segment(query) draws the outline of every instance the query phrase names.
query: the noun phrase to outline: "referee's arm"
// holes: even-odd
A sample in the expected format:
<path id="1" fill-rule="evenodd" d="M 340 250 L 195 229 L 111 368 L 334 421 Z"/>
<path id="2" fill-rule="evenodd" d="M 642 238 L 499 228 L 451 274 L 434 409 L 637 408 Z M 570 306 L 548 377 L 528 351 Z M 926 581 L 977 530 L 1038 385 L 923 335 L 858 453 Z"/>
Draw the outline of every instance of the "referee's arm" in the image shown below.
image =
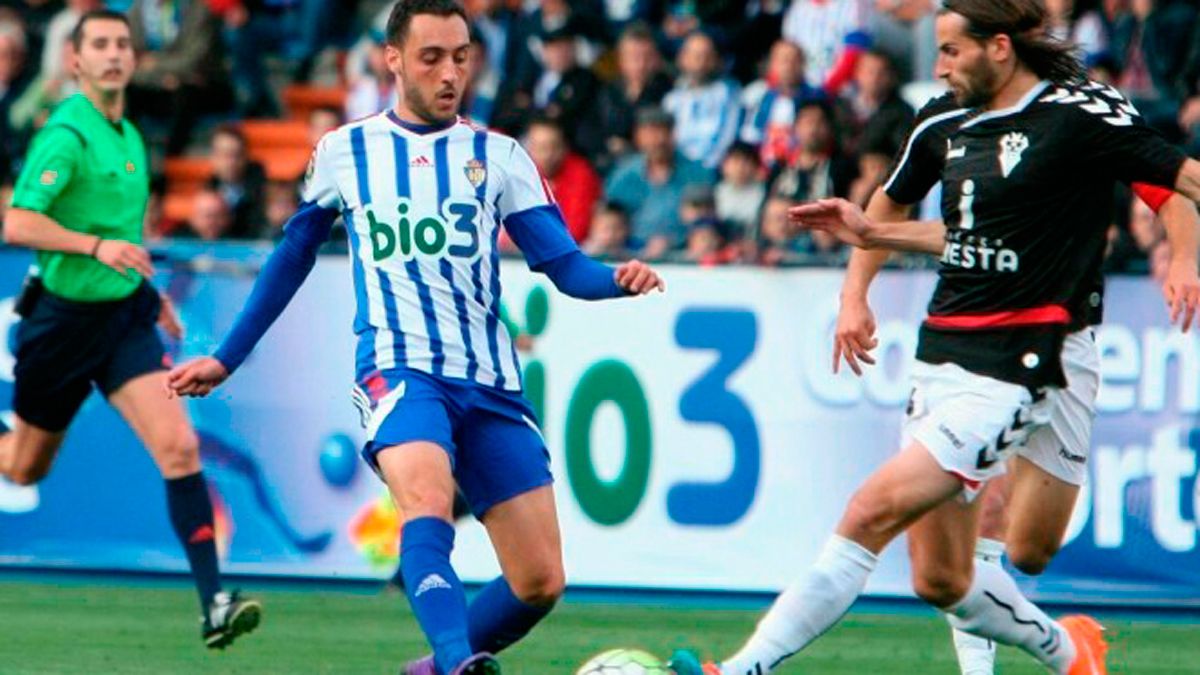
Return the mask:
<path id="1" fill-rule="evenodd" d="M 6 214 L 3 230 L 3 241 L 9 245 L 45 251 L 57 251 L 95 257 L 100 262 L 124 275 L 132 268 L 146 278 L 155 276 L 149 253 L 138 245 L 123 241 L 103 239 L 95 235 L 80 233 L 66 228 L 42 213 L 13 206 Z"/>

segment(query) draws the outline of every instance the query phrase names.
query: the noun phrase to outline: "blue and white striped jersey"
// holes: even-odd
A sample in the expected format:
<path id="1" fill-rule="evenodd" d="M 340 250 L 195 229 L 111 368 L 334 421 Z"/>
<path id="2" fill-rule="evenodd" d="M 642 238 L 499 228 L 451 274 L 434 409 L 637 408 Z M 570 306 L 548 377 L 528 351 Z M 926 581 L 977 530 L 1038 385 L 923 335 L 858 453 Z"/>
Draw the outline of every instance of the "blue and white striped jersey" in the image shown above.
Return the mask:
<path id="1" fill-rule="evenodd" d="M 710 169 L 717 168 L 724 156 L 726 151 L 736 138 L 741 119 L 740 114 L 739 87 L 735 81 L 727 79 L 718 79 L 698 86 L 691 86 L 681 82 L 663 98 L 662 107 L 674 117 L 674 136 L 679 151 L 686 157 Z"/>
<path id="2" fill-rule="evenodd" d="M 356 307 L 354 330 L 357 336 L 356 379 L 361 383 L 380 371 L 402 367 L 513 391 L 521 390 L 521 376 L 512 340 L 500 319 L 501 287 L 497 239 L 502 222 L 514 237 L 532 268 L 576 249 L 561 237 L 519 236 L 543 228 L 564 228 L 560 213 L 531 159 L 515 140 L 460 120 L 449 127 L 419 127 L 401 122 L 392 110 L 330 131 L 318 144 L 304 189 L 303 202 L 341 211 L 349 236 Z"/>

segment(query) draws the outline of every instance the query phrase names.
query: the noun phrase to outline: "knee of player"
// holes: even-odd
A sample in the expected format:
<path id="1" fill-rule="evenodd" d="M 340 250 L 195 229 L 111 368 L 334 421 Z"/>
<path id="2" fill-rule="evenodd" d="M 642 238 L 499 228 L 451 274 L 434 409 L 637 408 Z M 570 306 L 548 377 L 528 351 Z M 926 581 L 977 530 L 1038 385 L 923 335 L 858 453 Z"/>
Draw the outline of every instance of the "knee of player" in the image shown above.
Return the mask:
<path id="1" fill-rule="evenodd" d="M 969 590 L 971 579 L 969 574 L 963 574 L 947 567 L 934 566 L 930 569 L 918 570 L 914 569 L 913 576 L 913 585 L 915 594 L 929 604 L 939 608 L 946 608 L 956 603 L 964 597 Z"/>
<path id="2" fill-rule="evenodd" d="M 534 606 L 543 607 L 554 605 L 562 595 L 565 589 L 565 575 L 561 563 L 554 564 L 548 563 L 522 575 L 521 579 L 515 579 L 512 583 L 514 593 L 523 603 Z"/>
<path id="3" fill-rule="evenodd" d="M 1058 550 L 1058 546 L 1048 543 L 1010 543 L 1008 550 L 1009 559 L 1013 566 L 1026 575 L 1039 575 L 1044 571 Z"/>
<path id="4" fill-rule="evenodd" d="M 838 532 L 860 542 L 864 537 L 872 538 L 890 531 L 903 519 L 903 514 L 899 513 L 897 505 L 885 494 L 881 494 L 877 491 L 871 492 L 860 490 L 851 497 Z"/>
<path id="5" fill-rule="evenodd" d="M 154 450 L 159 460 L 163 473 L 169 477 L 177 477 L 194 473 L 200 469 L 199 454 L 199 441 L 194 431 L 187 429 L 156 440 Z"/>

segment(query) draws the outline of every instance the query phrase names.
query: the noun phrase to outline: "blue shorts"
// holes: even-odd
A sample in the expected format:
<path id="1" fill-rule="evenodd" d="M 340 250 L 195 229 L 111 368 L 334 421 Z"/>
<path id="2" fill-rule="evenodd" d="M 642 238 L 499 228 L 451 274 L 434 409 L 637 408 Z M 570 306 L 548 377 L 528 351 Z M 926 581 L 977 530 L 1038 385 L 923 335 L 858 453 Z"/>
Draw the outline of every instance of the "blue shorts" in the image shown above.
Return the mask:
<path id="1" fill-rule="evenodd" d="M 455 478 L 476 517 L 481 517 L 494 505 L 553 482 L 549 466 L 549 456 L 532 408 L 521 394 L 503 391 L 462 380 L 437 377 L 412 369 L 398 369 L 379 374 L 356 389 L 355 400 L 363 412 L 369 437 L 361 455 L 378 474 L 377 454 L 383 449 L 408 442 L 427 441 L 440 445 L 449 455 Z"/>

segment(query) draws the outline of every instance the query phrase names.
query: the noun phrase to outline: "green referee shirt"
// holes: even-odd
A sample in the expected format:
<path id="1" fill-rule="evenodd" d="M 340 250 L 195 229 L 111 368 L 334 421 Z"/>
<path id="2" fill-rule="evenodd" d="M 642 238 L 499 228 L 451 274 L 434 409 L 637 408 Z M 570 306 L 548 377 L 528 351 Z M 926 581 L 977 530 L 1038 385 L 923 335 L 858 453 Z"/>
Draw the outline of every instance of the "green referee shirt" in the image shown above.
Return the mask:
<path id="1" fill-rule="evenodd" d="M 35 138 L 15 187 L 11 206 L 44 214 L 69 230 L 139 244 L 142 240 L 144 214 L 149 195 L 146 151 L 141 135 L 131 123 L 124 119 L 117 123 L 110 122 L 83 94 L 77 94 L 58 106 Z M 128 297 L 141 284 L 141 276 L 131 270 L 126 277 L 89 256 L 55 251 L 39 251 L 37 255 L 43 282 L 49 291 L 67 299 L 86 302 L 110 301 Z"/>

